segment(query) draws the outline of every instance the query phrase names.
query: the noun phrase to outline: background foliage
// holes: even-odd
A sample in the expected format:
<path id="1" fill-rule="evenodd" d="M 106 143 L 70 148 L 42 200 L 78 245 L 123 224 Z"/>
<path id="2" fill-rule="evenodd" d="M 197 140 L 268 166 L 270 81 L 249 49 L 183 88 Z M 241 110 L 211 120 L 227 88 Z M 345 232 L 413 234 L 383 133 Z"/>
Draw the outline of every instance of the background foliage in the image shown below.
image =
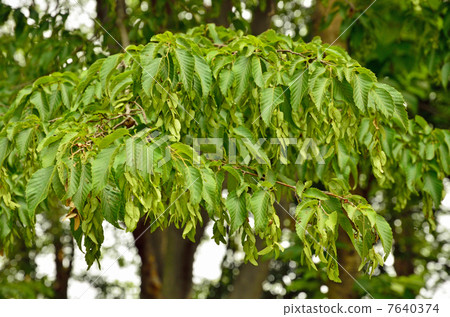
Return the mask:
<path id="1" fill-rule="evenodd" d="M 79 243 L 83 231 L 88 265 L 99 255 L 102 233 L 101 221 L 103 217 L 114 225 L 124 222 L 130 231 L 137 226 L 141 214 L 154 219 L 186 189 L 190 190 L 183 203 L 174 203 L 158 224 L 166 227 L 171 222 L 183 224 L 179 234 L 192 239 L 203 232 L 198 228 L 204 218 L 196 208 L 200 202 L 215 222 L 213 239 L 227 243 L 231 254 L 224 259 L 220 288 L 197 285 L 198 296 L 221 297 L 234 295 L 230 289 L 242 289 L 239 283 L 257 272 L 266 291 L 252 296 L 323 296 L 319 287 L 328 282 L 330 298 L 338 272 L 336 264 L 297 226 L 298 237 L 289 218 L 276 220 L 284 211 L 271 201 L 285 197 L 283 207 L 288 210 L 294 191 L 302 201 L 298 208 L 300 217 L 314 214 L 310 233 L 335 256 L 343 257 L 334 246 L 339 224 L 349 232 L 358 232 L 366 243 L 358 248 L 358 238 L 349 234 L 363 262 L 383 262 L 371 246 L 379 234 L 387 253 L 391 244 L 389 231 L 380 231 L 381 214 L 394 228 L 394 275 L 379 268 L 371 270 L 377 277 L 369 280 L 362 276 L 360 282 L 373 296 L 415 297 L 424 285 L 424 278 L 436 269 L 448 268 L 444 232 L 435 230 L 431 207 L 439 208 L 442 186 L 439 180 L 448 175 L 449 134 L 446 130 L 432 129 L 417 113 L 439 128 L 448 128 L 448 2 L 388 2 L 379 0 L 339 39 L 353 57 L 373 72 L 361 67 L 340 49 L 323 47 L 317 40 L 305 45 L 300 39 L 301 35 L 309 41 L 316 33 L 325 38 L 340 20 L 338 31 L 344 31 L 370 3 L 332 1 L 307 7 L 296 1 L 234 3 L 225 0 L 205 7 L 202 2 L 97 2 L 97 16 L 102 24 L 121 43 L 114 42 L 97 23 L 84 30 L 67 30 L 68 6 L 12 8 L 2 3 L 2 84 L 1 101 L 4 113 L 1 161 L 5 160 L 7 169 L 2 171 L 2 249 L 25 259 L 39 250 L 33 234 L 34 210 L 48 194 L 71 199 L 68 203 L 72 226 Z M 208 162 L 199 169 L 184 164 L 192 153 L 183 144 L 189 144 L 184 135 L 240 137 L 296 136 L 300 133 L 303 139 L 314 135 L 326 160 L 325 168 L 308 161 L 298 171 L 278 161 L 277 146 L 266 144 L 258 151 L 238 143 L 240 170 L 221 162 Z M 8 260 L 1 273 L 11 281 L 2 289 L 5 297 L 55 296 L 58 278 L 53 285 L 35 276 L 33 267 L 21 269 Z M 130 135 L 155 132 L 171 135 L 173 163 L 149 174 L 151 167 L 139 165 L 140 149 L 148 149 L 147 140 L 125 143 Z M 266 240 L 269 249 L 259 246 L 260 256 L 277 249 L 282 229 L 291 246 L 275 261 L 265 261 L 254 270 L 232 257 L 243 241 L 247 260 L 254 261 L 258 256 L 253 233 L 244 221 L 245 204 L 255 216 L 255 232 Z M 46 214 L 50 211 L 51 229 L 60 226 L 58 218 L 68 212 L 62 205 L 53 206 L 47 199 L 39 208 Z M 205 22 L 213 22 L 234 28 L 237 34 L 211 25 L 189 31 L 190 35 L 157 34 L 166 30 L 181 31 Z M 259 33 L 271 26 L 300 41 L 294 44 L 291 39 L 268 32 L 257 38 L 243 36 L 249 32 Z M 234 244 L 224 236 L 227 222 L 232 232 L 244 225 L 241 242 Z M 271 163 L 270 168 L 241 160 L 249 153 Z M 226 200 L 220 201 L 220 185 L 226 173 L 229 192 Z M 405 98 L 411 120 L 407 121 L 400 95 L 386 84 L 396 87 Z M 276 99 L 308 65 L 308 70 L 281 98 Z M 56 242 L 66 233 L 52 232 L 55 251 L 64 248 Z M 61 281 L 70 277 L 71 265 L 62 265 Z M 65 73 L 48 76 L 30 85 L 38 77 L 63 69 Z M 141 198 L 141 202 L 125 201 L 119 197 L 130 197 L 130 193 Z M 301 147 L 289 147 L 289 157 L 297 157 Z M 100 59 L 129 45 L 128 52 Z M 356 143 L 370 160 L 352 151 Z M 142 181 L 153 188 L 146 194 L 140 190 Z M 351 190 L 371 202 L 363 208 L 362 202 Z M 198 176 L 203 186 L 188 187 Z M 133 152 L 131 161 L 124 161 L 126 149 Z M 365 296 L 357 286 L 350 296 Z M 355 227 L 346 229 L 346 213 Z M 313 231 L 326 225 L 327 235 Z M 318 272 L 308 270 L 304 262 L 318 268 Z M 17 245 L 18 237 L 23 238 L 27 246 Z M 122 121 L 130 115 L 133 127 Z M 27 291 L 16 291 L 20 284 L 26 285 Z M 312 252 L 329 265 L 318 263 Z M 263 188 L 255 186 L 255 179 L 263 182 Z M 366 225 L 377 231 L 359 230 Z M 445 280 L 447 275 L 441 273 L 438 280 Z M 154 84 L 152 77 L 159 79 L 161 84 Z M 74 159 L 77 165 L 69 164 L 67 159 Z M 288 180 L 296 172 L 299 179 Z M 17 273 L 6 270 L 10 265 Z M 249 11 L 253 19 L 245 19 Z M 71 258 L 71 251 L 62 257 Z M 408 186 L 394 186 L 400 182 Z M 77 218 L 82 220 L 78 229 Z"/>

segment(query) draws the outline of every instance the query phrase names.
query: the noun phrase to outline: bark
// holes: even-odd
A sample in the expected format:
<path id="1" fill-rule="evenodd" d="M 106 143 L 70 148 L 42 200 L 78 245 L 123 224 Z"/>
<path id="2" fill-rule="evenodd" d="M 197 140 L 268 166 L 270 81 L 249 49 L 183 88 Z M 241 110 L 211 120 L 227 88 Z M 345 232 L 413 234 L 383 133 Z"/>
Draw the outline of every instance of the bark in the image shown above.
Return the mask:
<path id="1" fill-rule="evenodd" d="M 340 29 L 343 19 L 343 17 L 338 13 L 334 16 L 330 24 L 326 28 L 322 30 L 321 26 L 330 14 L 332 10 L 332 7 L 336 0 L 329 0 L 326 8 L 321 1 L 317 1 L 316 8 L 313 18 L 313 31 L 314 35 L 319 35 L 322 39 L 323 43 L 327 43 L 340 46 L 347 49 L 347 45 L 345 41 L 341 40 L 340 36 L 341 34 Z"/>
<path id="2" fill-rule="evenodd" d="M 263 291 L 262 284 L 266 278 L 269 272 L 270 266 L 269 268 L 270 261 L 264 261 L 258 260 L 258 266 L 255 266 L 249 262 L 241 265 L 239 274 L 236 279 L 233 285 L 233 291 L 229 295 L 229 299 L 258 299 L 262 297 Z M 260 249 L 264 246 L 262 242 L 258 237 L 256 244 L 258 249 Z"/>
<path id="3" fill-rule="evenodd" d="M 411 214 L 411 210 L 405 210 L 400 214 L 401 226 L 402 231 L 399 235 L 394 229 L 394 242 L 395 240 L 394 249 L 394 267 L 398 276 L 408 276 L 414 274 L 414 265 L 413 260 L 415 256 L 413 249 L 414 239 L 414 223 Z"/>
<path id="4" fill-rule="evenodd" d="M 167 239 L 167 244 L 166 253 L 164 259 L 165 263 L 163 273 L 163 298 L 174 298 L 178 299 L 183 298 L 188 298 L 192 287 L 192 272 L 195 252 L 202 237 L 204 232 L 204 227 L 197 228 L 195 242 L 182 238 L 182 230 L 171 227 L 166 229 Z"/>
<path id="5" fill-rule="evenodd" d="M 122 47 L 125 48 L 130 44 L 128 33 L 128 31 L 125 24 L 125 21 L 127 17 L 125 0 L 117 0 L 116 3 L 116 25 L 119 31 L 121 40 Z"/>
<path id="6" fill-rule="evenodd" d="M 190 294 L 192 287 L 192 272 L 195 252 L 202 237 L 204 232 L 204 226 L 197 227 L 195 238 L 195 242 L 182 238 L 182 229 L 176 229 L 173 225 L 163 230 L 157 230 L 151 234 L 149 228 L 142 218 L 133 234 L 135 239 L 135 245 L 141 260 L 141 288 L 140 297 L 148 299 L 151 298 L 187 298 Z M 202 209 L 202 216 L 204 220 L 207 216 L 206 212 Z"/>
<path id="7" fill-rule="evenodd" d="M 342 282 L 343 283 L 337 283 L 330 281 L 328 283 L 328 298 L 337 299 L 343 298 L 344 299 L 351 299 L 358 298 L 358 294 L 354 287 L 355 282 L 354 280 L 359 274 L 358 268 L 361 262 L 360 258 L 353 246 L 349 238 L 342 228 L 339 228 L 339 237 L 337 242 L 342 246 L 337 249 L 337 260 L 340 264 L 339 269 L 339 276 Z"/>
<path id="8" fill-rule="evenodd" d="M 162 276 L 161 271 L 163 267 L 162 258 L 163 234 L 159 229 L 151 234 L 148 226 L 142 218 L 137 227 L 133 233 L 136 248 L 141 259 L 140 277 L 141 275 L 141 286 L 140 297 L 144 299 L 153 299 L 162 297 Z"/>
<path id="9" fill-rule="evenodd" d="M 58 299 L 67 299 L 68 282 L 70 278 L 72 270 L 73 259 L 74 245 L 72 237 L 69 244 L 71 250 L 70 254 L 64 254 L 64 244 L 60 241 L 64 237 L 64 233 L 63 235 L 55 235 L 54 238 L 55 257 L 56 273 L 56 278 L 54 284 L 53 282 L 54 297 Z M 67 259 L 69 265 L 65 266 L 64 264 L 64 259 Z"/>
<path id="10" fill-rule="evenodd" d="M 259 3 L 253 11 L 253 15 L 250 27 L 253 35 L 258 35 L 270 28 L 271 24 L 271 20 L 272 16 L 276 13 L 276 4 L 274 0 L 265 0 L 265 7 L 261 8 Z"/>
<path id="11" fill-rule="evenodd" d="M 211 21 L 217 25 L 222 25 L 220 26 L 228 27 L 230 26 L 229 15 L 231 12 L 233 5 L 232 0 L 222 0 L 220 4 L 220 11 L 218 16 L 214 19 Z"/>

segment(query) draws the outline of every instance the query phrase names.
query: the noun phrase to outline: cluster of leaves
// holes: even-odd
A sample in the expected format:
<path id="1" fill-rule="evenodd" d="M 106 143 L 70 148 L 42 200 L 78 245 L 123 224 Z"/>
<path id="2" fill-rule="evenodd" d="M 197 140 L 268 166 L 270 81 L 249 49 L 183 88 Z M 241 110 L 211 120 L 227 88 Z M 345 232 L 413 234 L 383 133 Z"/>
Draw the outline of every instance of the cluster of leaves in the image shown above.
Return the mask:
<path id="1" fill-rule="evenodd" d="M 348 234 L 363 261 L 361 267 L 373 268 L 384 260 L 374 249 L 379 237 L 387 257 L 392 243 L 392 232 L 384 218 L 377 214 L 364 197 L 350 194 L 350 189 L 358 187 L 360 171 L 370 167 L 382 187 L 395 187 L 402 205 L 410 194 L 419 191 L 423 194 L 425 213 L 432 218 L 432 203 L 439 204 L 442 192 L 443 170 L 449 170 L 450 131 L 432 129 L 418 116 L 415 121 L 408 120 L 402 95 L 390 86 L 378 82 L 373 73 L 362 67 L 343 50 L 323 44 L 317 38 L 310 43 L 298 42 L 269 30 L 256 38 L 210 24 L 182 34 L 165 33 L 154 36 L 147 46 L 129 46 L 126 52 L 98 60 L 80 76 L 68 72 L 42 77 L 19 92 L 0 125 L 0 166 L 2 174 L 0 188 L 1 246 L 6 251 L 20 236 L 16 227 L 32 231 L 36 211 L 49 199 L 58 199 L 66 203 L 74 237 L 81 249 L 84 244 L 88 266 L 98 259 L 103 238 L 102 220 L 131 231 L 144 216 L 154 230 L 173 224 L 184 229 L 183 236 L 193 240 L 197 226 L 203 222 L 199 209 L 203 207 L 214 222 L 214 240 L 224 242 L 228 234 L 239 234 L 248 261 L 255 263 L 259 255 L 280 252 L 280 222 L 273 205 L 283 196 L 294 190 L 299 204 L 296 212 L 297 232 L 304 245 L 303 250 L 307 263 L 313 267 L 312 255 L 316 253 L 326 265 L 329 278 L 339 281 L 335 245 L 339 225 Z M 193 151 L 193 138 L 220 138 L 225 146 L 236 141 L 236 150 L 224 146 L 222 159 L 209 160 L 206 154 Z M 19 170 L 27 187 L 25 193 L 11 193 L 10 187 Z M 258 251 L 255 245 L 257 235 L 265 241 L 267 247 Z M 403 180 L 408 186 L 394 186 Z M 265 141 L 277 137 L 278 143 Z M 249 221 L 250 211 L 255 223 Z"/>
<path id="2" fill-rule="evenodd" d="M 408 103 L 410 114 L 422 113 L 426 114 L 426 120 L 447 128 L 450 119 L 448 83 L 450 78 L 450 54 L 448 48 L 450 44 L 450 6 L 448 2 L 440 0 L 424 1 L 384 1 L 380 0 L 375 2 L 371 8 L 365 12 L 352 28 L 342 36 L 348 39 L 349 49 L 354 57 L 376 73 L 379 78 L 389 76 L 389 82 L 401 91 Z M 335 1 L 336 13 L 346 17 L 356 10 L 362 12 L 369 4 L 362 1 L 354 2 L 354 6 L 350 6 L 348 1 Z M 342 31 L 346 29 L 353 20 L 349 19 L 342 25 Z"/>

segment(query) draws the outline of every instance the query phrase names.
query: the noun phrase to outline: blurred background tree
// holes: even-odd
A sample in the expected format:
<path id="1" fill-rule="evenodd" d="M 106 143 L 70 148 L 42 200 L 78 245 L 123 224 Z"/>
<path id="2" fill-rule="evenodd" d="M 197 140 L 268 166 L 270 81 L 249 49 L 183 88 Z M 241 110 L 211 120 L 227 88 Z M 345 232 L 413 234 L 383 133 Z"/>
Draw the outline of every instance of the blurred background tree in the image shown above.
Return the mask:
<path id="1" fill-rule="evenodd" d="M 410 117 L 419 114 L 436 127 L 449 128 L 450 116 L 450 98 L 448 88 L 450 72 L 450 2 L 445 0 L 380 0 L 376 1 L 354 0 L 293 0 L 289 1 L 259 0 L 238 1 L 234 0 L 150 0 L 146 1 L 130 0 L 0 0 L 0 116 L 19 90 L 39 77 L 57 71 L 80 71 L 97 59 L 121 51 L 130 44 L 146 44 L 156 34 L 166 31 L 180 32 L 204 23 L 213 23 L 257 35 L 270 28 L 305 42 L 318 35 L 325 42 L 343 47 L 364 66 L 370 68 L 380 80 L 395 86 L 406 98 Z M 134 233 L 135 238 L 144 233 L 135 243 L 139 260 L 130 259 L 118 261 L 121 266 L 139 267 L 140 298 L 182 298 L 189 297 L 212 298 L 350 298 L 367 297 L 366 289 L 373 297 L 404 298 L 426 297 L 448 280 L 450 255 L 448 210 L 443 205 L 436 213 L 436 231 L 423 215 L 419 197 L 412 197 L 406 209 L 398 210 L 395 190 L 386 191 L 378 187 L 372 176 L 363 174 L 365 184 L 356 191 L 363 193 L 394 228 L 395 241 L 393 254 L 385 267 L 378 268 L 373 279 L 358 275 L 358 255 L 347 250 L 348 241 L 340 240 L 339 261 L 356 280 L 342 270 L 340 274 L 343 284 L 329 282 L 323 270 L 309 271 L 300 257 L 301 243 L 293 232 L 294 223 L 280 210 L 279 215 L 283 218 L 286 250 L 279 259 L 263 261 L 258 267 L 242 263 L 242 252 L 231 238 L 221 265 L 221 277 L 215 281 L 204 280 L 193 283 L 192 269 L 198 245 L 210 237 L 200 229 L 195 243 L 181 239 L 181 234 L 175 229 L 149 234 L 143 222 Z M 13 259 L 0 258 L 0 298 L 67 298 L 70 281 L 84 281 L 96 289 L 96 297 L 115 298 L 135 296 L 132 283 L 109 281 L 102 275 L 91 271 L 73 273 L 74 251 L 73 242 L 65 223 L 54 217 L 56 206 L 48 206 L 48 212 L 38 218 L 37 239 L 24 239 Z M 55 272 L 51 277 L 39 273 L 38 256 L 53 254 Z M 103 257 L 115 258 L 120 255 L 115 247 L 105 249 Z M 15 186 L 17 192 L 24 191 L 19 180 Z M 0 234 L 6 234 L 1 227 Z"/>

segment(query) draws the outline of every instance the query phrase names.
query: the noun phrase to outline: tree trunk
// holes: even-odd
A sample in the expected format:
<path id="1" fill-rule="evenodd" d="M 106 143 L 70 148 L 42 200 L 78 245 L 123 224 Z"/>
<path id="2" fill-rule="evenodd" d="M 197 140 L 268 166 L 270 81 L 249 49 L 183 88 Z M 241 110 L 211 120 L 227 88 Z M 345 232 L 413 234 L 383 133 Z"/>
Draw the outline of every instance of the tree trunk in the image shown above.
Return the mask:
<path id="1" fill-rule="evenodd" d="M 414 237 L 414 224 L 410 210 L 405 210 L 400 213 L 401 227 L 402 231 L 399 235 L 394 229 L 394 242 L 395 240 L 394 249 L 394 266 L 397 276 L 408 276 L 414 274 L 414 266 L 413 259 L 416 257 L 413 251 Z"/>
<path id="2" fill-rule="evenodd" d="M 141 286 L 140 297 L 144 299 L 151 299 L 162 298 L 162 276 L 161 271 L 163 267 L 162 259 L 163 239 L 163 232 L 159 230 L 152 233 L 143 219 L 141 219 L 137 227 L 133 233 L 136 248 L 141 259 L 140 277 L 141 275 Z"/>
<path id="3" fill-rule="evenodd" d="M 187 298 L 190 294 L 192 287 L 192 274 L 194 255 L 200 241 L 203 235 L 205 226 L 197 227 L 195 238 L 195 242 L 182 238 L 182 229 L 176 229 L 173 225 L 163 230 L 157 230 L 151 234 L 148 226 L 142 218 L 133 234 L 135 239 L 135 245 L 141 260 L 141 287 L 140 298 Z M 202 210 L 202 216 L 205 220 L 207 216 L 206 211 Z"/>
<path id="4" fill-rule="evenodd" d="M 58 299 L 67 299 L 68 282 L 71 276 L 73 260 L 74 246 L 73 238 L 70 235 L 70 242 L 71 254 L 64 254 L 64 245 L 60 240 L 66 235 L 62 234 L 60 235 L 56 234 L 58 235 L 54 235 L 54 239 L 53 243 L 55 248 L 55 256 L 56 276 L 54 284 L 53 282 L 54 297 Z M 69 265 L 64 265 L 64 259 L 67 259 Z"/>
<path id="5" fill-rule="evenodd" d="M 355 281 L 354 280 L 359 274 L 358 268 L 361 262 L 360 258 L 353 246 L 349 238 L 343 229 L 339 226 L 339 232 L 338 243 L 342 246 L 337 249 L 337 260 L 343 267 L 339 266 L 339 276 L 342 282 L 343 283 L 336 283 L 332 281 L 328 281 L 328 298 L 335 299 L 351 299 L 358 298 L 358 294 L 354 288 Z"/>
<path id="6" fill-rule="evenodd" d="M 265 0 L 265 6 L 261 9 L 261 1 L 256 7 L 253 12 L 253 15 L 250 27 L 253 35 L 258 35 L 270 28 L 271 24 L 271 17 L 275 14 L 276 10 L 276 5 L 274 0 Z"/>
<path id="7" fill-rule="evenodd" d="M 167 241 L 166 253 L 164 257 L 163 282 L 163 298 L 188 298 L 192 287 L 192 272 L 195 252 L 202 237 L 204 232 L 204 226 L 197 228 L 195 239 L 195 242 L 182 238 L 182 229 L 177 229 L 173 226 L 166 229 Z"/>
<path id="8" fill-rule="evenodd" d="M 321 1 L 318 0 L 316 6 L 316 10 L 313 16 L 313 31 L 314 35 L 319 35 L 322 39 L 323 43 L 327 43 L 337 45 L 347 49 L 347 43 L 339 38 L 341 34 L 340 29 L 343 19 L 343 17 L 338 13 L 334 16 L 330 24 L 326 28 L 322 30 L 321 26 L 326 18 L 331 13 L 333 5 L 337 0 L 329 0 L 326 8 Z"/>
<path id="9" fill-rule="evenodd" d="M 258 266 L 254 266 L 254 265 L 250 263 L 242 264 L 239 270 L 239 274 L 233 284 L 233 291 L 229 295 L 229 299 L 258 299 L 262 297 L 263 291 L 262 284 L 266 278 L 269 272 L 269 267 L 270 261 L 264 261 L 258 260 Z M 256 245 L 259 251 L 263 245 L 261 239 L 257 238 Z"/>
<path id="10" fill-rule="evenodd" d="M 127 16 L 125 0 L 117 0 L 116 3 L 116 25 L 119 31 L 121 40 L 121 44 L 123 48 L 126 48 L 130 43 L 127 29 L 124 21 L 125 21 Z"/>

